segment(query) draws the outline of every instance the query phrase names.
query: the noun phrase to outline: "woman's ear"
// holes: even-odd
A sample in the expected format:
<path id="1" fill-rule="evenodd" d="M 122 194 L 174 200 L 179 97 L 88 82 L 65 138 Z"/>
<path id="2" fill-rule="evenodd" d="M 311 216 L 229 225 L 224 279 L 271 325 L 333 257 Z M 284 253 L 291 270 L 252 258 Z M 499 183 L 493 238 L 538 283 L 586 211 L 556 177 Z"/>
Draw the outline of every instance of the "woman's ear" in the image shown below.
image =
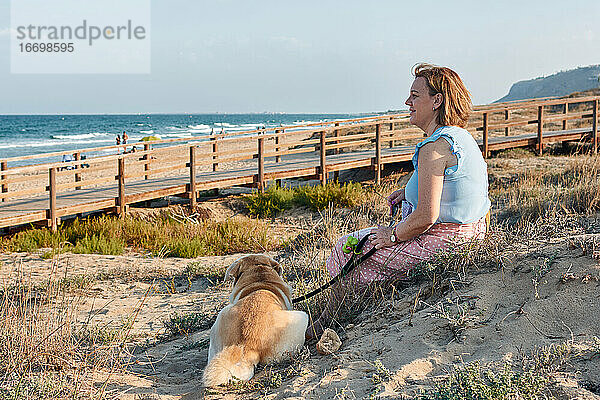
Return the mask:
<path id="1" fill-rule="evenodd" d="M 434 96 L 434 108 L 437 109 L 442 105 L 443 101 L 443 97 L 442 93 L 436 93 Z"/>

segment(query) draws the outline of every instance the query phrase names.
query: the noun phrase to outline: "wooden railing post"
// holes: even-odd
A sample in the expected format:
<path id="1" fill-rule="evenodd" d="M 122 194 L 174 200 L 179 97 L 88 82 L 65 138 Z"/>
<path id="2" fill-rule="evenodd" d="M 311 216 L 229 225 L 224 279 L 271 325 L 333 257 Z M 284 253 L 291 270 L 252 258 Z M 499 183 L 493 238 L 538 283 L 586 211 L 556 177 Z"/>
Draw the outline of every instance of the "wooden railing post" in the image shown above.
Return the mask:
<path id="1" fill-rule="evenodd" d="M 190 202 L 190 209 L 194 210 L 196 206 L 196 152 L 195 150 L 196 148 L 193 144 L 189 149 L 189 161 L 190 177 L 188 193 L 189 198 Z"/>
<path id="2" fill-rule="evenodd" d="M 265 187 L 264 182 L 264 137 L 259 137 L 258 140 L 258 180 L 257 184 L 259 189 L 261 193 L 264 192 Z"/>
<path id="3" fill-rule="evenodd" d="M 539 105 L 538 108 L 538 115 L 537 136 L 537 153 L 541 156 L 543 152 L 543 122 L 544 114 L 543 105 Z"/>
<path id="4" fill-rule="evenodd" d="M 213 157 L 213 162 L 212 169 L 213 171 L 217 171 L 219 165 L 217 161 L 218 157 L 218 135 L 215 135 L 210 138 L 213 142 L 212 147 Z"/>
<path id="5" fill-rule="evenodd" d="M 1 175 L 1 179 L 3 180 L 1 187 L 1 192 L 3 193 L 7 193 L 8 191 L 8 186 L 5 182 L 4 184 L 4 179 L 8 179 L 6 175 Z M 0 161 L 0 169 L 1 171 L 5 171 L 8 169 L 6 161 L 2 161 L 1 163 Z M 2 202 L 4 202 L 7 200 L 4 198 L 2 198 Z"/>
<path id="6" fill-rule="evenodd" d="M 146 174 L 144 176 L 144 180 L 148 180 L 150 176 L 146 173 L 151 169 L 150 168 L 150 164 L 151 156 L 147 153 L 150 149 L 151 145 L 149 143 L 145 143 L 144 146 L 144 151 L 145 153 L 143 158 L 144 162 L 144 170 Z"/>
<path id="7" fill-rule="evenodd" d="M 119 158 L 118 161 L 118 207 L 117 211 L 120 217 L 124 219 L 125 213 L 126 202 L 125 195 L 125 162 L 124 158 Z"/>
<path id="8" fill-rule="evenodd" d="M 375 135 L 375 160 L 376 180 L 376 184 L 381 184 L 381 124 L 376 124 Z"/>
<path id="9" fill-rule="evenodd" d="M 486 112 L 484 113 L 483 114 L 483 149 L 483 157 L 486 158 L 489 156 L 489 145 L 488 140 L 489 142 L 488 133 L 488 113 Z"/>
<path id="10" fill-rule="evenodd" d="M 596 98 L 593 102 L 593 112 L 592 133 L 592 140 L 593 154 L 597 154 L 598 148 L 598 103 L 600 102 Z"/>
<path id="11" fill-rule="evenodd" d="M 339 170 L 335 170 L 334 173 L 333 178 L 335 182 L 339 181 Z M 335 129 L 334 128 L 333 135 L 335 138 L 339 138 L 339 129 Z M 333 153 L 334 155 L 339 154 L 339 149 L 337 146 L 333 151 Z M 334 125 L 336 128 L 340 126 L 339 122 L 334 123 Z M 336 146 L 338 144 L 338 140 L 336 140 L 334 142 Z"/>
<path id="12" fill-rule="evenodd" d="M 76 172 L 75 175 L 75 182 L 80 182 L 81 180 L 81 174 Z M 79 152 L 77 152 L 73 155 L 75 155 L 75 161 L 80 161 L 81 159 L 81 153 Z M 76 164 L 74 168 L 77 169 L 82 169 L 82 168 L 81 164 Z M 81 188 L 81 186 L 77 186 L 76 185 L 75 190 L 80 190 Z"/>
<path id="13" fill-rule="evenodd" d="M 565 116 L 566 117 L 569 111 L 569 103 L 567 102 L 565 102 L 564 106 L 563 113 Z M 567 130 L 567 119 L 564 119 L 562 122 L 562 130 Z"/>
<path id="14" fill-rule="evenodd" d="M 325 144 L 326 131 L 320 131 L 320 144 L 319 148 L 320 154 L 320 176 L 321 183 L 324 187 L 327 182 L 327 177 L 326 154 L 326 142 Z"/>
<path id="15" fill-rule="evenodd" d="M 49 169 L 49 208 L 47 213 L 48 225 L 51 228 L 52 232 L 56 232 L 58 223 L 56 215 L 56 189 L 57 191 L 56 182 L 56 176 L 57 168 L 53 167 Z"/>
<path id="16" fill-rule="evenodd" d="M 508 123 L 510 116 L 510 110 L 507 108 L 504 113 L 505 118 L 505 122 Z M 510 134 L 510 127 L 506 126 L 508 127 L 505 127 L 505 136 L 509 136 Z"/>
<path id="17" fill-rule="evenodd" d="M 390 122 L 390 141 L 389 148 L 393 148 L 394 146 L 394 141 L 393 134 L 394 128 L 393 130 L 394 123 L 392 122 Z M 393 120 L 393 117 L 390 117 L 390 120 Z"/>
<path id="18" fill-rule="evenodd" d="M 280 162 L 281 158 L 279 154 L 279 150 L 280 150 L 278 146 L 279 144 L 279 133 L 282 132 L 278 129 L 275 129 L 275 154 L 276 152 L 275 162 L 278 163 Z"/>
<path id="19" fill-rule="evenodd" d="M 284 132 L 284 129 L 275 129 L 275 146 L 276 144 L 275 151 L 276 155 L 275 160 L 276 163 L 279 163 L 281 161 L 281 157 L 279 154 L 281 148 L 279 147 L 280 139 L 279 135 Z M 276 179 L 275 183 L 277 187 L 281 187 L 282 181 L 281 179 Z"/>
<path id="20" fill-rule="evenodd" d="M 339 129 L 334 129 L 333 134 L 333 135 L 336 139 L 334 142 L 336 145 L 340 142 L 337 139 L 338 137 L 339 139 Z M 339 154 L 339 148 L 336 147 L 333 152 L 333 154 Z M 337 121 L 334 125 L 336 128 L 340 126 L 340 125 Z"/>

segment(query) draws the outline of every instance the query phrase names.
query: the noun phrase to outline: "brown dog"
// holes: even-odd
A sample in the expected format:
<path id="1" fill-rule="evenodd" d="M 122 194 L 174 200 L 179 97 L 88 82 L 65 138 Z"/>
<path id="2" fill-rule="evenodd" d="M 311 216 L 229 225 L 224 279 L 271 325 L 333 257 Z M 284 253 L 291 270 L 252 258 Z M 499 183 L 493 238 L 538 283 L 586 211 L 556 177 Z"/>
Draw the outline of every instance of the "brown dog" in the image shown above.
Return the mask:
<path id="1" fill-rule="evenodd" d="M 203 379 L 205 386 L 214 386 L 225 384 L 234 379 L 247 381 L 253 377 L 255 365 L 280 358 L 285 352 L 292 352 L 304 344 L 304 336 L 308 323 L 307 313 L 292 310 L 291 299 L 291 288 L 281 279 L 282 267 L 270 257 L 263 255 L 248 255 L 237 260 L 227 270 L 225 279 L 233 278 L 234 282 L 229 304 L 219 314 L 211 329 L 208 362 L 204 372 Z"/>

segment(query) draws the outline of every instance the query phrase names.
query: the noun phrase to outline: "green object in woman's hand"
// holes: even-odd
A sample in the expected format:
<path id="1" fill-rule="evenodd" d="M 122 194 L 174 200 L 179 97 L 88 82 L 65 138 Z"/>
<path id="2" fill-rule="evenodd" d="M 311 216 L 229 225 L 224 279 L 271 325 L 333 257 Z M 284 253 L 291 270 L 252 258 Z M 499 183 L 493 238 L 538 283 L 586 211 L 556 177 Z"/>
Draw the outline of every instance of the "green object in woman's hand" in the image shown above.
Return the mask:
<path id="1" fill-rule="evenodd" d="M 355 251 L 355 254 L 360 254 L 360 252 L 356 252 L 355 250 L 355 248 L 359 241 L 358 239 L 352 236 L 348 236 L 346 243 L 343 245 L 342 250 L 344 253 L 348 254 Z"/>

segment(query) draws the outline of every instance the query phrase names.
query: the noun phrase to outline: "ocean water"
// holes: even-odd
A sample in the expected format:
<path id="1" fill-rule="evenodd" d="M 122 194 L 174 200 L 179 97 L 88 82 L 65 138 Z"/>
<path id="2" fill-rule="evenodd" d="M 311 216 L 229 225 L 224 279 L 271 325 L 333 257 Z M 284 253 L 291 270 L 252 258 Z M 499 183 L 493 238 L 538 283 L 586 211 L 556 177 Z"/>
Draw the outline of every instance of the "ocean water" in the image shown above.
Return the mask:
<path id="1" fill-rule="evenodd" d="M 268 128 L 357 117 L 357 114 L 294 114 L 262 113 L 260 114 L 161 114 L 109 115 L 0 115 L 0 159 L 59 151 L 68 151 L 86 148 L 105 146 L 116 144 L 115 139 L 116 135 L 126 131 L 129 137 L 129 143 L 133 144 L 146 136 L 156 136 L 162 139 L 204 136 L 209 135 L 210 131 L 232 133 L 255 129 L 264 126 Z M 12 162 L 9 166 L 24 165 L 19 162 Z M 52 156 L 43 161 L 53 161 Z"/>

